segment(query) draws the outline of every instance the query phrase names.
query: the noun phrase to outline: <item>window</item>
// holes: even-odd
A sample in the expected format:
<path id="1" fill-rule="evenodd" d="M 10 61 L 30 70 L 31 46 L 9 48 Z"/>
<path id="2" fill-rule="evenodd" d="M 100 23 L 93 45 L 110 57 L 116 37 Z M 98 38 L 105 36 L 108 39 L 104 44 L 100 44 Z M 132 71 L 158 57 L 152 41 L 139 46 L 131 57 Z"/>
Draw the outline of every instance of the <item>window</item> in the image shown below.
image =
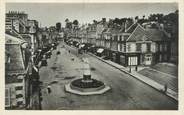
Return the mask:
<path id="1" fill-rule="evenodd" d="M 11 56 L 9 55 L 11 54 L 6 52 L 5 59 L 5 63 L 10 63 L 11 61 L 11 57 L 10 59 Z"/>
<path id="2" fill-rule="evenodd" d="M 145 60 L 146 61 L 151 61 L 151 55 L 146 55 Z"/>
<path id="3" fill-rule="evenodd" d="M 23 104 L 23 102 L 22 101 L 18 101 L 17 104 L 19 106 Z"/>
<path id="4" fill-rule="evenodd" d="M 145 43 L 141 45 L 141 48 L 142 52 L 146 52 L 147 48 L 146 49 L 146 44 Z"/>
<path id="5" fill-rule="evenodd" d="M 122 45 L 124 44 L 120 44 L 120 51 L 122 51 Z"/>
<path id="6" fill-rule="evenodd" d="M 131 50 L 131 45 L 129 44 L 127 44 L 127 51 L 130 52 Z"/>
<path id="7" fill-rule="evenodd" d="M 147 43 L 147 51 L 150 52 L 151 50 L 151 43 Z"/>
<path id="8" fill-rule="evenodd" d="M 159 51 L 162 52 L 163 50 L 163 45 L 161 43 L 159 46 Z"/>
<path id="9" fill-rule="evenodd" d="M 162 59 L 162 54 L 160 54 L 159 56 L 159 60 L 161 63 Z"/>
<path id="10" fill-rule="evenodd" d="M 18 94 L 17 93 L 16 98 L 20 98 L 24 96 L 22 94 Z"/>
<path id="11" fill-rule="evenodd" d="M 136 43 L 136 51 L 141 51 L 141 43 Z"/>
<path id="12" fill-rule="evenodd" d="M 117 36 L 117 41 L 120 41 L 119 36 Z"/>
<path id="13" fill-rule="evenodd" d="M 122 35 L 119 36 L 119 41 L 122 41 Z"/>
<path id="14" fill-rule="evenodd" d="M 5 90 L 5 107 L 10 107 L 10 90 L 11 89 L 7 88 Z"/>
<path id="15" fill-rule="evenodd" d="M 164 51 L 167 51 L 167 44 L 165 44 L 164 47 Z"/>
<path id="16" fill-rule="evenodd" d="M 15 90 L 22 90 L 23 88 L 23 86 L 19 86 L 15 87 Z"/>
<path id="17" fill-rule="evenodd" d="M 121 44 L 118 44 L 118 51 L 122 50 L 121 49 L 121 46 L 120 48 Z"/>
<path id="18" fill-rule="evenodd" d="M 126 45 L 124 43 L 123 47 L 122 47 L 124 52 L 126 52 Z"/>
<path id="19" fill-rule="evenodd" d="M 23 79 L 17 79 L 18 84 L 19 83 L 22 83 L 23 81 Z"/>
<path id="20" fill-rule="evenodd" d="M 118 40 L 118 36 L 116 36 L 118 35 L 114 36 L 114 41 L 117 41 Z"/>

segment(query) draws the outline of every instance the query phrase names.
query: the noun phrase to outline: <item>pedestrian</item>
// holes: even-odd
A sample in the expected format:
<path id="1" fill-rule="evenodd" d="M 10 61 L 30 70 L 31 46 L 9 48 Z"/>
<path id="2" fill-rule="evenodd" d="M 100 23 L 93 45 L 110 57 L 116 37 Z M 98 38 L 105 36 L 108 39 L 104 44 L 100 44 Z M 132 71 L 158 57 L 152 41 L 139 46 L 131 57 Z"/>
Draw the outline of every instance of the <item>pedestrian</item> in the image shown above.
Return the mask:
<path id="1" fill-rule="evenodd" d="M 164 86 L 164 93 L 167 93 L 167 89 L 168 87 L 166 83 Z"/>
<path id="2" fill-rule="evenodd" d="M 74 58 L 70 59 L 73 61 L 74 61 Z"/>
<path id="3" fill-rule="evenodd" d="M 68 52 L 70 53 L 70 49 Z"/>
<path id="4" fill-rule="evenodd" d="M 138 66 L 135 66 L 135 70 L 138 71 Z"/>
<path id="5" fill-rule="evenodd" d="M 48 84 L 47 89 L 47 90 L 50 95 L 51 91 L 51 86 L 49 85 Z"/>

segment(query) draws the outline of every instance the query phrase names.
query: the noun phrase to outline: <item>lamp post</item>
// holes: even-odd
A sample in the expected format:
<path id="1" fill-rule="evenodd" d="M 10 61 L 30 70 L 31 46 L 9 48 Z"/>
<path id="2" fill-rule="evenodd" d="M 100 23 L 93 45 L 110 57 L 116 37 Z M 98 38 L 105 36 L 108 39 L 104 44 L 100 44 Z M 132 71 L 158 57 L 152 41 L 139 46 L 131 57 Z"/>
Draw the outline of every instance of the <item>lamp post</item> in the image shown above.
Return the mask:
<path id="1" fill-rule="evenodd" d="M 130 61 L 129 59 L 130 63 L 130 67 L 129 71 L 131 74 L 131 57 L 129 57 Z"/>

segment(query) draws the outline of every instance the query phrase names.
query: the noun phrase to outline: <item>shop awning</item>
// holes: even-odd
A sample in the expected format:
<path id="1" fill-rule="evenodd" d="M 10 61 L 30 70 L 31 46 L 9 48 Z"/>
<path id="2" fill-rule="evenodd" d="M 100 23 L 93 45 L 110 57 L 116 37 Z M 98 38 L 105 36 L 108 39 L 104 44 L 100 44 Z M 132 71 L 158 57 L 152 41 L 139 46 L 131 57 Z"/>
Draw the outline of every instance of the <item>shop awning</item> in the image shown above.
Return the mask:
<path id="1" fill-rule="evenodd" d="M 97 51 L 97 53 L 102 53 L 104 50 L 105 49 L 99 48 Z"/>

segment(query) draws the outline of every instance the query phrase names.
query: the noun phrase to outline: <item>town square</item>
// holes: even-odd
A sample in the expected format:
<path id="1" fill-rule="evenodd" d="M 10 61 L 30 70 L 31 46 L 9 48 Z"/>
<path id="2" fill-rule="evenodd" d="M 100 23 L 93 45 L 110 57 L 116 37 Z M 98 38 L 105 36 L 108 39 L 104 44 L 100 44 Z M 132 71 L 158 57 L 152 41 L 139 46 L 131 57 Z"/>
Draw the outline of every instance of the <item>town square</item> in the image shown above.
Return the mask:
<path id="1" fill-rule="evenodd" d="M 5 109 L 8 110 L 178 110 L 179 93 L 178 82 L 178 67 L 179 63 L 178 58 L 178 39 L 179 11 L 177 3 L 91 3 L 6 3 L 5 22 L 5 101 Z"/>

